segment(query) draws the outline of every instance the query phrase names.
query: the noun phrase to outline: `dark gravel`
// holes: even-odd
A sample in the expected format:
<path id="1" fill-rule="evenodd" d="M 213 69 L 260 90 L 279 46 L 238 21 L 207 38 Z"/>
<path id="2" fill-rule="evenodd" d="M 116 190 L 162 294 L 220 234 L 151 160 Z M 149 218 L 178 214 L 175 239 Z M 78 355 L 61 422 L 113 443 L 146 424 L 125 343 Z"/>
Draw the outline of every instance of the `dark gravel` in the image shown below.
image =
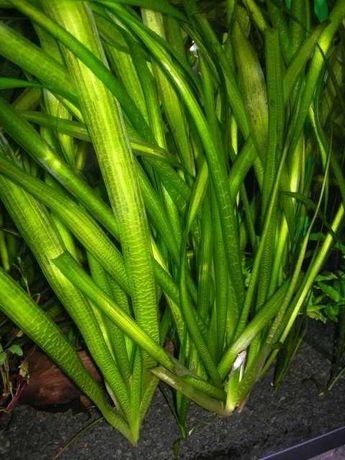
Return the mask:
<path id="1" fill-rule="evenodd" d="M 180 459 L 223 459 L 246 460 L 257 459 L 264 455 L 290 446 L 344 425 L 345 421 L 345 379 L 340 380 L 331 394 L 320 397 L 318 387 L 315 382 L 324 382 L 327 377 L 328 361 L 320 351 L 305 343 L 297 356 L 279 390 L 274 390 L 270 384 L 270 375 L 258 384 L 242 413 L 223 419 L 211 415 L 194 406 L 190 412 L 189 423 L 191 434 L 188 440 L 180 443 Z M 142 431 L 142 435 L 138 448 L 132 448 L 122 437 L 103 422 L 101 422 L 78 438 L 60 458 L 67 460 L 90 459 L 174 459 L 173 445 L 176 447 L 179 435 L 173 418 L 161 395 L 158 392 Z M 54 454 L 80 430 L 97 417 L 97 412 L 73 414 L 72 410 L 62 413 L 53 413 L 38 411 L 26 406 L 17 407 L 7 426 L 0 431 L 0 458 L 33 460 L 52 459 Z"/>

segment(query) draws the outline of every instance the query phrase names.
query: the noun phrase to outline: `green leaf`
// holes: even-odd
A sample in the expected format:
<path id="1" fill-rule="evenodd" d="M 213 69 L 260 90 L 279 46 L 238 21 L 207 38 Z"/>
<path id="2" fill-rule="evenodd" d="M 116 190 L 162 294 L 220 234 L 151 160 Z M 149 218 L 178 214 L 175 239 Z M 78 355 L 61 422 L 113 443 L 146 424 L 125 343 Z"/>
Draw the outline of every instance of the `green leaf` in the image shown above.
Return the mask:
<path id="1" fill-rule="evenodd" d="M 328 0 L 314 0 L 314 10 L 316 15 L 320 21 L 322 21 L 326 20 L 329 14 L 328 7 Z"/>
<path id="2" fill-rule="evenodd" d="M 324 29 L 326 25 L 320 25 L 316 27 L 304 41 L 301 46 L 295 54 L 292 60 L 289 64 L 289 66 L 284 77 L 284 99 L 286 103 L 288 101 L 291 94 L 292 89 L 300 76 L 302 71 L 305 67 L 313 52 L 314 51 L 320 36 Z"/>
<path id="3" fill-rule="evenodd" d="M 9 104 L 2 98 L 0 98 L 0 121 L 4 130 L 20 145 L 45 169 L 52 175 L 69 191 L 74 195 L 78 197 L 79 201 L 84 204 L 86 208 L 92 209 L 93 216 L 105 225 L 113 234 L 118 235 L 118 225 L 109 207 L 99 198 L 95 194 L 90 186 L 84 181 L 65 163 L 59 157 L 28 122 Z"/>
<path id="4" fill-rule="evenodd" d="M 0 79 L 0 90 L 9 89 L 19 88 L 34 87 L 40 87 L 42 86 L 38 83 L 32 81 L 20 80 L 22 79 L 8 78 L 3 77 L 1 78 Z"/>
<path id="5" fill-rule="evenodd" d="M 23 351 L 20 345 L 18 344 L 13 344 L 7 349 L 13 354 L 19 356 L 23 356 Z"/>
<path id="6" fill-rule="evenodd" d="M 54 361 L 98 407 L 107 421 L 119 430 L 126 437 L 131 440 L 131 435 L 126 424 L 120 415 L 114 410 L 109 407 L 103 390 L 99 384 L 95 382 L 84 366 L 76 352 L 67 341 L 59 328 L 42 310 L 39 306 L 32 301 L 13 279 L 8 276 L 1 268 L 0 270 L 0 289 L 1 293 L 0 304 L 0 310 L 4 313 Z"/>
<path id="7" fill-rule="evenodd" d="M 312 319 L 320 321 L 325 324 L 327 322 L 327 318 L 326 317 L 322 312 L 322 310 L 317 307 L 310 307 L 310 309 L 308 305 L 307 311 L 307 315 Z"/>
<path id="8" fill-rule="evenodd" d="M 30 176 L 19 168 L 0 156 L 0 175 L 4 175 L 9 178 L 31 194 L 39 201 L 52 210 L 72 233 L 100 262 L 107 271 L 119 284 L 125 291 L 129 293 L 129 288 L 128 281 L 122 257 L 120 253 L 101 229 L 85 210 L 76 203 L 68 194 L 64 193 L 61 189 L 53 187 L 36 178 Z"/>
<path id="9" fill-rule="evenodd" d="M 265 80 L 262 68 L 259 59 L 254 48 L 244 33 L 240 25 L 235 21 L 232 32 L 233 47 L 236 51 L 235 57 L 238 67 L 239 74 L 238 76 L 239 82 L 246 108 L 247 114 L 252 136 L 257 150 L 263 159 L 267 141 L 268 121 L 268 107 Z"/>
<path id="10" fill-rule="evenodd" d="M 92 280 L 69 254 L 66 252 L 55 258 L 53 262 L 66 277 L 97 305 L 99 309 L 127 335 L 149 354 L 158 362 L 168 369 L 174 371 L 175 365 L 171 356 L 146 333 L 142 330 L 134 320 L 124 312 L 110 299 L 106 295 L 100 288 L 98 288 Z"/>
<path id="11" fill-rule="evenodd" d="M 2 351 L 1 353 L 0 351 L 0 366 L 3 366 L 5 363 L 7 359 L 7 355 L 6 352 Z"/>
<path id="12" fill-rule="evenodd" d="M 68 99 L 75 104 L 77 103 L 77 98 L 75 94 L 74 88 L 67 74 L 66 69 L 40 48 L 12 28 L 7 26 L 4 22 L 0 22 L 0 53 L 3 57 L 16 64 L 24 70 L 39 79 L 44 86 Z M 39 61 L 40 65 L 36 65 Z"/>
<path id="13" fill-rule="evenodd" d="M 211 132 L 202 108 L 192 87 L 179 66 L 174 61 L 158 41 L 154 41 L 151 36 L 148 36 L 142 24 L 134 18 L 122 7 L 114 5 L 112 8 L 117 16 L 138 36 L 149 49 L 151 53 L 173 83 L 194 122 L 204 148 L 209 170 L 214 186 L 219 208 L 222 209 L 221 216 L 221 220 L 226 252 L 229 264 L 229 270 L 234 283 L 237 288 L 236 293 L 239 305 L 244 296 L 244 290 L 243 279 L 241 270 L 240 249 L 238 242 L 237 225 L 234 215 L 231 201 L 226 168 L 224 162 L 219 161 L 219 154 L 216 141 L 213 132 Z"/>
<path id="14" fill-rule="evenodd" d="M 60 133 L 66 134 L 77 139 L 83 140 L 91 142 L 89 133 L 84 123 L 69 120 L 69 119 L 52 116 L 45 113 L 32 111 L 19 111 L 20 115 L 24 117 L 26 120 L 44 127 L 50 128 Z M 156 160 L 162 161 L 170 164 L 174 166 L 179 166 L 179 161 L 176 156 L 157 146 L 140 140 L 134 136 L 129 138 L 134 153 L 141 156 Z M 0 86 L 1 84 L 1 78 L 0 80 Z"/>
<path id="15" fill-rule="evenodd" d="M 340 301 L 341 297 L 341 293 L 337 290 L 333 288 L 333 287 L 322 282 L 319 282 L 318 285 L 326 295 L 336 303 L 337 303 Z"/>
<path id="16" fill-rule="evenodd" d="M 145 120 L 137 109 L 134 101 L 132 101 L 124 87 L 121 83 L 110 71 L 103 61 L 83 43 L 82 43 L 71 33 L 54 21 L 41 10 L 24 0 L 11 0 L 12 5 L 26 15 L 33 21 L 47 31 L 57 40 L 78 57 L 79 61 L 84 63 L 87 68 L 91 69 L 94 74 L 113 94 L 120 103 L 122 108 L 130 120 L 137 131 L 146 140 L 152 140 L 151 132 Z M 76 7 L 78 3 L 83 4 L 82 2 L 72 2 L 69 6 L 70 10 Z M 88 30 L 94 30 L 93 28 Z"/>
<path id="17" fill-rule="evenodd" d="M 0 193 L 1 199 L 19 231 L 35 257 L 50 285 L 66 309 L 81 333 L 94 360 L 118 401 L 120 407 L 126 413 L 128 406 L 127 382 L 124 382 L 117 366 L 113 365 L 114 361 L 104 341 L 100 327 L 94 316 L 91 306 L 79 291 L 73 287 L 51 261 L 65 250 L 65 246 L 48 211 L 26 192 L 3 176 L 0 176 Z"/>
<path id="18" fill-rule="evenodd" d="M 106 5 L 109 4 L 117 3 L 139 7 L 154 10 L 171 16 L 181 20 L 186 20 L 185 16 L 176 8 L 170 4 L 167 0 L 100 0 L 102 4 Z M 96 1 L 98 0 L 91 0 Z"/>
<path id="19" fill-rule="evenodd" d="M 182 393 L 202 407 L 214 413 L 222 416 L 226 415 L 224 411 L 224 406 L 222 402 L 206 395 L 204 392 L 200 391 L 194 387 L 188 382 L 185 381 L 180 377 L 173 374 L 162 367 L 158 367 L 151 370 L 152 373 L 158 377 L 164 382 Z"/>
<path id="20" fill-rule="evenodd" d="M 237 356 L 240 352 L 245 350 L 258 333 L 263 329 L 276 314 L 280 307 L 282 302 L 285 297 L 289 287 L 289 283 L 287 282 L 282 285 L 266 303 L 262 307 L 255 317 L 251 320 L 237 340 L 226 350 L 218 366 L 219 372 L 222 378 L 225 378 L 231 370 L 233 364 Z"/>
<path id="21" fill-rule="evenodd" d="M 315 280 L 316 282 L 323 281 L 328 281 L 337 279 L 337 275 L 335 273 L 329 272 L 324 272 L 317 276 L 316 280 Z"/>

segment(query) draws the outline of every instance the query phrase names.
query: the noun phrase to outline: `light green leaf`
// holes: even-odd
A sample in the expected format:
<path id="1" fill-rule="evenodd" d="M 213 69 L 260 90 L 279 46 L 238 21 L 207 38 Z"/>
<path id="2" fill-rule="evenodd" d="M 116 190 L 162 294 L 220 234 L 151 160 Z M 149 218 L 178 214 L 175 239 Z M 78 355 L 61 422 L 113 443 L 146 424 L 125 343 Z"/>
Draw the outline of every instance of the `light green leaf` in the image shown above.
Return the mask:
<path id="1" fill-rule="evenodd" d="M 8 349 L 9 352 L 18 356 L 23 356 L 23 351 L 20 345 L 18 344 L 12 344 Z"/>
<path id="2" fill-rule="evenodd" d="M 1 353 L 0 351 L 0 366 L 3 366 L 5 364 L 7 357 L 6 352 L 2 351 Z"/>

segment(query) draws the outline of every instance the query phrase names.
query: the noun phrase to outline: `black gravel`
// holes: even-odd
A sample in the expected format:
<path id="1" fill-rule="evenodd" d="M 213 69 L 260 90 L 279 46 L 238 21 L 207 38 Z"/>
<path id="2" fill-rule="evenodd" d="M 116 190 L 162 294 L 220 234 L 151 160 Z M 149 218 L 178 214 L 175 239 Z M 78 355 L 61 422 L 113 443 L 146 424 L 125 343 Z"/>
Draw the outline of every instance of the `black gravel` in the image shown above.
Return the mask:
<path id="1" fill-rule="evenodd" d="M 243 411 L 226 419 L 222 419 L 209 414 L 194 405 L 191 410 L 189 418 L 190 436 L 188 440 L 180 442 L 179 459 L 223 459 L 246 460 L 257 459 L 266 454 L 285 448 L 312 437 L 345 425 L 345 379 L 340 380 L 331 393 L 321 397 L 319 384 L 326 381 L 329 362 L 323 352 L 305 343 L 297 356 L 280 388 L 276 390 L 272 388 L 270 375 L 259 383 Z M 75 440 L 60 458 L 67 460 L 90 459 L 173 459 L 179 443 L 179 434 L 172 416 L 161 394 L 158 392 L 144 425 L 140 442 L 137 448 L 130 447 L 127 441 L 102 421 Z M 26 405 L 17 408 L 8 423 L 0 432 L 0 458 L 33 460 L 50 459 L 80 430 L 85 427 L 98 416 L 96 412 L 74 414 L 71 409 L 63 413 L 54 413 L 34 410 Z"/>

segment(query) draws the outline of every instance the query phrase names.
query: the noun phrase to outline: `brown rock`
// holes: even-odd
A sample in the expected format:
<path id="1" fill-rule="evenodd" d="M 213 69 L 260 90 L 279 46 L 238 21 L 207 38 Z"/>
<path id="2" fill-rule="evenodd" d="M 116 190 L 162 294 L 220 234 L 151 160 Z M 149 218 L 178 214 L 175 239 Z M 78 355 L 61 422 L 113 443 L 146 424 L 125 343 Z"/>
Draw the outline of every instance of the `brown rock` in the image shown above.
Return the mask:
<path id="1" fill-rule="evenodd" d="M 84 405 L 90 405 L 91 403 L 65 374 L 44 354 L 35 348 L 27 352 L 26 359 L 28 366 L 29 379 L 28 383 L 23 391 L 19 402 L 36 406 L 45 406 L 61 404 L 67 404 L 79 398 Z M 84 365 L 89 372 L 98 382 L 102 380 L 95 366 L 87 352 L 83 350 L 78 353 Z"/>

